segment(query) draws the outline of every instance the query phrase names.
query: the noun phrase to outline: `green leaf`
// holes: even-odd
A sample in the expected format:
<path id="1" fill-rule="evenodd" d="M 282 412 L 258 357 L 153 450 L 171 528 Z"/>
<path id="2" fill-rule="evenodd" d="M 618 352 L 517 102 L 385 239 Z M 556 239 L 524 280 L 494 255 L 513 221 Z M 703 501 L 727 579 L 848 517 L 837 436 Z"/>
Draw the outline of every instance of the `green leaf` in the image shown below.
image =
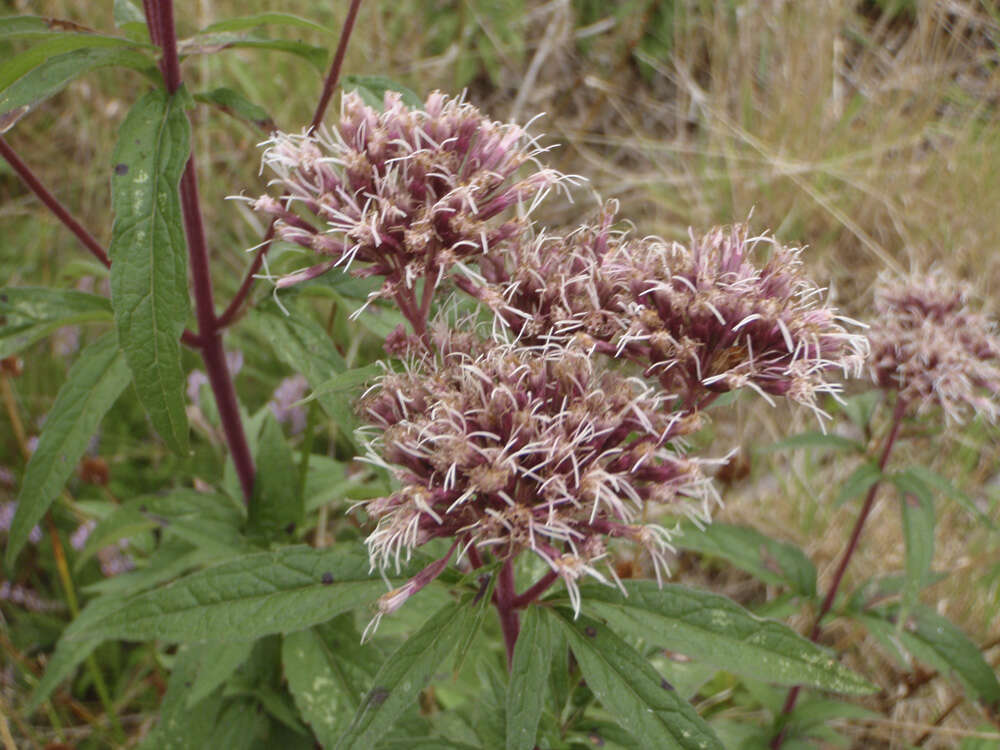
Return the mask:
<path id="1" fill-rule="evenodd" d="M 583 616 L 574 621 L 570 612 L 558 609 L 556 612 L 587 685 L 620 725 L 649 747 L 693 750 L 724 749 L 710 728 L 688 702 L 684 701 L 644 658 L 603 624 Z"/>
<path id="2" fill-rule="evenodd" d="M 637 634 L 648 642 L 716 665 L 731 672 L 784 685 L 803 684 L 848 694 L 865 694 L 874 690 L 869 683 L 835 661 L 827 651 L 803 638 L 783 624 L 757 617 L 726 597 L 669 583 L 660 589 L 654 581 L 632 580 L 625 582 L 627 598 L 616 589 L 600 585 L 588 586 L 581 594 L 587 610 L 621 628 Z"/>
<path id="3" fill-rule="evenodd" d="M 372 673 L 364 670 L 351 656 L 356 655 L 367 657 L 374 671 L 370 647 L 357 645 L 360 638 L 355 629 L 336 622 L 330 625 L 285 635 L 282 648 L 282 663 L 290 692 L 302 716 L 311 727 L 322 747 L 333 747 L 337 738 L 347 727 L 351 718 L 357 710 Z M 337 640 L 331 640 L 330 634 L 336 634 Z"/>
<path id="4" fill-rule="evenodd" d="M 540 606 L 530 606 L 523 613 L 520 632 L 515 648 L 506 695 L 506 750 L 532 750 L 535 746 L 538 727 L 544 705 L 544 695 L 552 657 L 552 642 L 549 619 L 544 617 Z"/>
<path id="5" fill-rule="evenodd" d="M 7 287 L 0 290 L 0 358 L 5 358 L 17 353 L 64 326 L 92 322 L 111 320 L 111 303 L 106 298 L 77 291 L 69 291 L 40 287 Z"/>
<path id="6" fill-rule="evenodd" d="M 893 475 L 892 480 L 899 492 L 903 532 L 906 552 L 906 576 L 902 594 L 905 606 L 911 606 L 916 600 L 919 592 L 930 573 L 933 560 L 935 519 L 932 493 L 922 481 L 914 479 L 907 471 Z"/>
<path id="7" fill-rule="evenodd" d="M 266 541 L 287 540 L 302 523 L 304 515 L 304 508 L 300 482 L 295 481 L 297 469 L 293 455 L 279 424 L 272 414 L 267 414 L 259 440 L 256 456 L 257 471 L 254 486 L 254 492 L 249 505 L 247 536 L 260 538 Z"/>
<path id="8" fill-rule="evenodd" d="M 229 32 L 218 32 L 209 34 L 200 34 L 195 37 L 181 41 L 179 45 L 179 51 L 181 55 L 213 54 L 222 50 L 244 48 L 277 51 L 294 55 L 303 58 L 319 72 L 324 71 L 327 54 L 326 48 L 309 44 L 299 41 L 266 38 L 254 35 Z"/>
<path id="9" fill-rule="evenodd" d="M 26 707 L 26 714 L 30 715 L 40 706 L 63 681 L 70 677 L 74 670 L 90 656 L 105 639 L 101 634 L 82 640 L 72 640 L 64 633 L 58 642 L 55 651 L 47 662 L 44 674 L 33 691 Z M 87 623 L 97 621 L 122 604 L 120 599 L 108 596 L 95 599 L 86 605 L 74 621 L 80 627 L 86 627 Z"/>
<path id="10" fill-rule="evenodd" d="M 946 618 L 919 604 L 914 607 L 899 633 L 904 646 L 916 657 L 945 674 L 953 675 L 974 695 L 993 710 L 1000 710 L 1000 685 L 996 672 L 984 658 L 979 648 L 957 627 Z M 899 608 L 888 609 L 889 620 L 899 615 Z"/>
<path id="11" fill-rule="evenodd" d="M 700 529 L 692 523 L 683 524 L 681 535 L 676 538 L 676 546 L 723 559 L 769 583 L 777 585 L 790 585 L 797 592 L 810 597 L 816 595 L 816 569 L 806 555 L 796 546 L 775 540 L 751 528 L 714 522 Z"/>
<path id="12" fill-rule="evenodd" d="M 382 109 L 384 102 L 384 95 L 388 90 L 399 93 L 404 104 L 412 108 L 422 108 L 423 102 L 417 94 L 407 87 L 383 76 L 345 75 L 342 87 L 344 91 L 357 91 L 362 100 L 365 104 L 378 110 Z"/>
<path id="13" fill-rule="evenodd" d="M 0 133 L 6 132 L 37 103 L 61 91 L 70 81 L 90 71 L 106 67 L 125 67 L 147 72 L 153 65 L 152 59 L 137 51 L 123 46 L 132 43 L 122 39 L 86 34 L 76 35 L 61 35 L 43 42 L 0 65 Z"/>
<path id="14" fill-rule="evenodd" d="M 230 115 L 247 122 L 259 130 L 269 133 L 277 128 L 273 120 L 266 110 L 248 100 L 240 93 L 230 88 L 220 87 L 209 91 L 193 94 L 196 101 L 212 105 Z"/>
<path id="15" fill-rule="evenodd" d="M 904 473 L 914 480 L 920 481 L 928 487 L 951 499 L 955 500 L 965 510 L 980 523 L 992 530 L 997 530 L 997 524 L 977 507 L 974 501 L 968 495 L 957 488 L 946 478 L 923 465 L 915 465 L 906 469 Z"/>
<path id="16" fill-rule="evenodd" d="M 131 370 L 139 398 L 149 414 L 154 427 L 172 450 L 183 456 L 188 452 L 188 428 L 185 407 L 185 377 L 181 365 L 181 336 L 189 313 L 186 244 L 183 230 L 178 185 L 189 154 L 190 126 L 184 111 L 184 95 L 168 96 L 162 89 L 148 92 L 134 105 L 122 125 L 113 155 L 112 204 L 115 214 L 110 247 L 112 304 L 120 343 Z"/>
<path id="17" fill-rule="evenodd" d="M 117 28 L 122 28 L 129 24 L 139 24 L 146 25 L 146 20 L 143 11 L 131 0 L 114 0 L 113 5 L 113 22 Z"/>
<path id="18" fill-rule="evenodd" d="M 289 632 L 307 627 L 374 600 L 385 589 L 382 580 L 371 576 L 367 558 L 337 549 L 316 549 L 295 545 L 274 551 L 250 554 L 221 563 L 181 578 L 166 586 L 131 597 L 117 610 L 95 622 L 80 626 L 71 625 L 72 637 L 81 638 L 101 634 L 105 637 L 135 640 L 160 639 L 173 642 L 252 640 L 268 634 Z"/>
<path id="19" fill-rule="evenodd" d="M 204 28 L 200 33 L 239 31 L 248 30 L 266 25 L 276 25 L 297 27 L 330 33 L 329 28 L 309 20 L 287 13 L 272 12 L 252 15 L 216 22 Z"/>
<path id="20" fill-rule="evenodd" d="M 128 384 L 128 371 L 113 335 L 109 333 L 85 348 L 70 370 L 48 415 L 37 446 L 28 463 L 18 499 L 18 506 L 9 531 L 6 554 L 7 565 L 12 566 L 31 530 L 44 515 L 74 470 L 104 416 Z"/>
<path id="21" fill-rule="evenodd" d="M 445 661 L 457 643 L 472 624 L 472 609 L 465 601 L 449 603 L 428 620 L 421 629 L 400 646 L 386 661 L 374 678 L 373 686 L 363 700 L 348 730 L 336 745 L 339 750 L 349 750 L 372 747 L 388 731 L 403 712 L 415 702 L 419 693 Z"/>
<path id="22" fill-rule="evenodd" d="M 834 450 L 843 450 L 861 453 L 865 452 L 865 447 L 862 443 L 838 435 L 828 434 L 818 431 L 807 431 L 777 442 L 765 448 L 767 452 L 772 452 L 789 449 L 808 448 L 826 448 Z"/>
<path id="23" fill-rule="evenodd" d="M 315 388 L 305 401 L 310 401 L 314 399 L 332 394 L 340 394 L 356 392 L 360 386 L 370 382 L 386 370 L 375 363 L 356 368 L 340 373 L 325 381 Z"/>
<path id="24" fill-rule="evenodd" d="M 158 708 L 158 723 L 140 746 L 140 750 L 191 750 L 195 748 L 216 747 L 236 748 L 236 745 L 214 745 L 210 740 L 221 718 L 220 714 L 223 704 L 221 693 L 217 693 L 208 699 L 192 705 L 189 701 L 190 691 L 202 664 L 213 659 L 215 646 L 200 646 L 182 648 L 178 651 L 164 697 Z M 243 721 L 250 723 L 252 714 Z"/>
<path id="25" fill-rule="evenodd" d="M 249 658 L 254 646 L 254 641 L 232 641 L 227 643 L 215 644 L 205 648 L 207 658 L 202 661 L 197 670 L 197 675 L 191 684 L 185 700 L 188 707 L 192 707 L 206 698 L 230 678 L 237 669 Z"/>
<path id="26" fill-rule="evenodd" d="M 883 392 L 879 390 L 873 390 L 865 393 L 858 394 L 845 399 L 842 409 L 846 416 L 861 430 L 867 429 L 875 409 L 883 397 Z"/>
<path id="27" fill-rule="evenodd" d="M 843 483 L 834 502 L 837 507 L 862 495 L 884 477 L 876 462 L 870 460 L 860 464 Z"/>

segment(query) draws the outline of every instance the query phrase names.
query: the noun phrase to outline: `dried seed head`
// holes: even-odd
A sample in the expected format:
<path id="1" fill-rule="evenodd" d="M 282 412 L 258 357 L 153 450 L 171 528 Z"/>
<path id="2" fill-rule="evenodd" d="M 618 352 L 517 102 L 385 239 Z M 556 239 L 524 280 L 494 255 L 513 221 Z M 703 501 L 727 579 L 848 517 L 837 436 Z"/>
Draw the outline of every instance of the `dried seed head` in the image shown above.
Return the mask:
<path id="1" fill-rule="evenodd" d="M 896 391 L 921 412 L 938 405 L 950 420 L 962 422 L 970 411 L 995 422 L 1000 413 L 996 394 L 1000 391 L 1000 341 L 995 322 L 969 308 L 970 286 L 947 277 L 941 269 L 928 273 L 915 273 L 903 279 L 883 274 L 875 290 L 876 319 L 870 337 L 872 346 L 871 371 L 873 379 L 881 388 Z"/>

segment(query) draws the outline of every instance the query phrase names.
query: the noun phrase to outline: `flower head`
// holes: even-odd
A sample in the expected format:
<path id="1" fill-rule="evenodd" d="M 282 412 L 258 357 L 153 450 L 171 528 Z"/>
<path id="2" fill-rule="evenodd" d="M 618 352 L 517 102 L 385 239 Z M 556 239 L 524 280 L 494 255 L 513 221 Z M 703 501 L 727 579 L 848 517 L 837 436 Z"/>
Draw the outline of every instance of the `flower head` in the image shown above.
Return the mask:
<path id="1" fill-rule="evenodd" d="M 386 91 L 383 112 L 366 105 L 356 93 L 343 94 L 340 122 L 334 127 L 303 135 L 277 133 L 269 142 L 262 161 L 279 176 L 275 181 L 291 197 L 285 202 L 266 195 L 255 202 L 255 209 L 276 217 L 277 236 L 327 257 L 326 261 L 277 282 L 281 287 L 316 276 L 337 265 L 367 264 L 354 270 L 356 275 L 386 277 L 382 294 L 391 294 L 396 285 L 411 287 L 417 279 L 427 278 L 433 286 L 465 259 L 484 252 L 522 229 L 524 218 L 510 218 L 510 209 L 520 204 L 539 201 L 561 177 L 553 170 L 535 168 L 520 176 L 521 168 L 531 164 L 541 150 L 520 126 L 490 121 L 470 104 L 432 92 L 420 110 L 407 107 L 398 93 Z"/>
<path id="2" fill-rule="evenodd" d="M 368 502 L 366 510 L 379 523 L 367 540 L 373 567 L 398 567 L 413 549 L 439 537 L 455 538 L 466 548 L 490 549 L 499 559 L 508 559 L 527 549 L 539 555 L 565 582 L 575 598 L 577 578 L 588 575 L 604 580 L 594 567 L 605 554 L 604 537 L 626 537 L 642 543 L 651 555 L 659 578 L 666 562 L 667 532 L 651 533 L 641 521 L 648 504 L 672 505 L 680 512 L 705 521 L 717 495 L 702 470 L 703 461 L 683 456 L 680 439 L 696 426 L 684 413 L 671 411 L 671 399 L 637 379 L 598 369 L 588 353 L 572 346 L 530 346 L 488 343 L 473 336 L 438 332 L 439 355 L 426 354 L 400 373 L 387 373 L 360 402 L 378 436 L 370 443 L 370 460 L 391 467 L 402 485 L 399 492 Z"/>
<path id="3" fill-rule="evenodd" d="M 969 307 L 970 287 L 937 272 L 900 278 L 883 275 L 874 293 L 877 318 L 870 335 L 872 348 L 871 369 L 873 379 L 881 388 L 898 391 L 901 398 L 916 404 L 920 412 L 939 405 L 950 420 L 962 421 L 969 409 L 995 422 L 1000 413 L 997 395 L 1000 390 L 1000 342 L 995 323 Z"/>
<path id="4" fill-rule="evenodd" d="M 648 377 L 658 379 L 668 392 L 698 396 L 698 392 L 717 393 L 748 386 L 765 396 L 785 396 L 815 408 L 817 393 L 838 393 L 840 386 L 827 380 L 829 371 L 859 374 L 867 351 L 866 338 L 847 330 L 848 321 L 821 300 L 823 291 L 804 276 L 798 249 L 785 247 L 767 237 L 750 237 L 746 227 L 718 228 L 686 245 L 653 237 L 634 239 L 612 229 L 613 207 L 596 226 L 586 226 L 565 238 L 537 238 L 513 248 L 509 265 L 501 270 L 492 257 L 481 262 L 490 269 L 483 274 L 498 279 L 489 291 L 475 290 L 519 336 L 550 338 L 575 336 L 599 351 L 642 364 Z M 770 258 L 760 260 L 761 248 L 771 246 Z"/>

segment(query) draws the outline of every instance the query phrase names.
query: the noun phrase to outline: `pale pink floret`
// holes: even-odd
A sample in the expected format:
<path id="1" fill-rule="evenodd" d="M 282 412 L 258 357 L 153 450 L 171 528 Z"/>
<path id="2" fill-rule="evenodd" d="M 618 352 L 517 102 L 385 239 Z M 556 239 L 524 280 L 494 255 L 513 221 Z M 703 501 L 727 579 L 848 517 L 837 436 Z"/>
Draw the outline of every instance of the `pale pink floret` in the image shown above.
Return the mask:
<path id="1" fill-rule="evenodd" d="M 1000 341 L 995 322 L 970 308 L 970 287 L 950 278 L 940 269 L 926 274 L 915 273 L 903 279 L 885 274 L 880 278 L 875 294 L 876 319 L 870 337 L 872 346 L 871 371 L 874 381 L 882 388 L 895 391 L 921 413 L 937 405 L 949 420 L 963 422 L 972 412 L 995 422 L 1000 414 L 997 395 L 1000 390 Z"/>

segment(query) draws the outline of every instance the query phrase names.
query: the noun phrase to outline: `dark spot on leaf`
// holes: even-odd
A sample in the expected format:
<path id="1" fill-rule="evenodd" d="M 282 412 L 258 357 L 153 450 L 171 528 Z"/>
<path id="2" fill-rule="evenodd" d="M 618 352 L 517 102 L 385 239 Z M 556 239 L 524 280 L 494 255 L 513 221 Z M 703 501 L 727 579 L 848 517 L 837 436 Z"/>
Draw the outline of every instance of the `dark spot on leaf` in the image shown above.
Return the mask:
<path id="1" fill-rule="evenodd" d="M 139 511 L 142 512 L 147 512 L 147 506 L 144 504 L 139 506 Z"/>
<path id="2" fill-rule="evenodd" d="M 263 713 L 263 708 L 262 704 L 258 702 L 255 706 L 256 713 L 259 714 Z"/>
<path id="3" fill-rule="evenodd" d="M 597 629 L 592 626 L 588 626 L 583 630 L 588 637 L 592 638 L 596 637 L 597 633 Z"/>
<path id="4" fill-rule="evenodd" d="M 287 524 L 284 529 L 285 533 L 290 535 L 293 534 L 296 528 L 296 523 L 292 522 Z"/>
<path id="5" fill-rule="evenodd" d="M 661 688 L 669 691 L 673 691 L 675 689 L 673 685 L 665 679 L 661 679 Z"/>
<path id="6" fill-rule="evenodd" d="M 589 733 L 588 738 L 593 745 L 597 747 L 601 747 L 605 745 L 604 739 L 596 732 Z"/>
<path id="7" fill-rule="evenodd" d="M 193 682 L 191 681 L 185 681 L 185 687 L 189 688 L 192 686 Z"/>
<path id="8" fill-rule="evenodd" d="M 334 578 L 331 572 L 324 572 L 321 578 L 321 582 L 325 585 L 329 585 L 334 582 Z"/>
<path id="9" fill-rule="evenodd" d="M 115 174 L 119 176 L 127 174 L 129 170 L 129 166 L 124 163 L 119 163 L 114 166 L 114 170 Z"/>
<path id="10" fill-rule="evenodd" d="M 491 576 L 483 574 L 478 579 L 480 586 L 474 598 L 473 603 L 474 604 L 478 603 L 484 595 L 487 589 Z"/>
<path id="11" fill-rule="evenodd" d="M 4 294 L 0 295 L 0 301 L 4 302 L 8 302 L 9 298 L 7 294 Z"/>
<path id="12" fill-rule="evenodd" d="M 907 505 L 912 508 L 919 508 L 920 504 L 919 499 L 915 495 L 908 493 L 905 496 L 905 500 Z"/>
<path id="13" fill-rule="evenodd" d="M 370 691 L 367 701 L 368 706 L 372 708 L 378 708 L 386 701 L 390 694 L 390 691 L 381 687 L 375 687 Z"/>

